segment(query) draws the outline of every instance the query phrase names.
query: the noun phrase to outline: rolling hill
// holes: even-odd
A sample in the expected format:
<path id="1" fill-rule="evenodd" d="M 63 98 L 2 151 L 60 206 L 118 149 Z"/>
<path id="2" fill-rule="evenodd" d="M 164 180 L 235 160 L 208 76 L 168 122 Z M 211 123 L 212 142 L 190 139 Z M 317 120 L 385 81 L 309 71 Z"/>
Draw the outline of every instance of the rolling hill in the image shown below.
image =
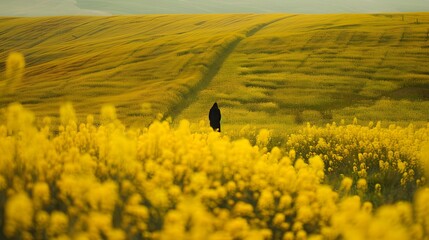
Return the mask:
<path id="1" fill-rule="evenodd" d="M 150 103 L 154 113 L 169 111 L 200 83 L 211 70 L 228 49 L 248 33 L 263 25 L 284 17 L 276 15 L 213 15 L 209 16 L 195 15 L 148 16 L 86 17 L 4 18 L 0 20 L 0 30 L 2 38 L 0 49 L 0 59 L 5 59 L 9 51 L 20 51 L 26 56 L 27 67 L 24 81 L 14 95 L 2 95 L 1 100 L 3 106 L 14 101 L 20 101 L 30 109 L 41 115 L 55 115 L 60 102 L 72 101 L 82 117 L 99 110 L 100 106 L 107 103 L 116 104 L 120 116 L 128 123 L 141 120 L 141 103 Z"/>
<path id="2" fill-rule="evenodd" d="M 360 0 L 301 0 L 297 1 L 289 0 L 203 0 L 160 0 L 156 1 L 148 0 L 15 0 L 13 1 L 0 1 L 0 16 L 52 16 L 75 15 L 107 15 L 130 14 L 200 14 L 213 13 L 217 14 L 224 13 L 301 13 L 312 14 L 317 13 L 321 14 L 332 13 L 391 13 L 406 12 L 429 11 L 429 4 L 427 0 L 368 0 L 364 1 Z"/>
<path id="3" fill-rule="evenodd" d="M 427 182 L 429 171 L 429 14 L 333 15 L 238 15 L 171 15 L 80 17 L 0 18 L 0 59 L 7 59 L 0 67 L 0 239 L 312 239 L 427 239 L 429 232 L 429 190 Z M 216 100 L 222 112 L 222 133 L 213 131 L 206 122 L 208 110 Z M 155 121 L 148 125 L 160 113 L 164 113 L 164 121 Z M 21 79 L 24 64 L 23 54 L 26 60 L 25 76 Z M 34 112 L 39 122 L 34 124 Z"/>
<path id="4" fill-rule="evenodd" d="M 182 118 L 193 119 L 199 116 L 201 109 L 209 109 L 213 101 L 218 101 L 226 116 L 224 122 L 227 126 L 249 124 L 254 126 L 270 124 L 270 128 L 282 129 L 289 128 L 297 122 L 309 122 L 322 124 L 343 119 L 350 121 L 355 117 L 366 122 L 379 120 L 398 123 L 420 122 L 425 126 L 429 115 L 429 72 L 427 67 L 429 63 L 429 19 L 427 14 L 414 15 L 299 15 L 284 19 L 268 26 L 250 37 L 243 40 L 227 60 L 221 70 L 208 87 L 196 97 L 197 101 L 183 112 Z"/>
<path id="5" fill-rule="evenodd" d="M 72 101 L 80 118 L 98 111 L 103 104 L 113 104 L 117 106 L 119 119 L 130 125 L 148 124 L 159 112 L 177 119 L 187 118 L 194 122 L 206 118 L 206 113 L 214 101 L 218 101 L 224 116 L 223 121 L 232 130 L 249 123 L 254 126 L 281 129 L 309 121 L 318 124 L 356 117 L 366 121 L 380 120 L 398 123 L 427 124 L 429 113 L 429 74 L 427 67 L 429 60 L 429 13 L 411 14 L 310 15 L 262 14 L 190 15 L 168 15 L 83 17 L 0 18 L 0 59 L 5 59 L 9 51 L 19 51 L 25 55 L 27 63 L 25 78 L 14 94 L 1 94 L 0 105 L 4 107 L 11 102 L 19 101 L 39 116 L 56 116 L 61 102 Z"/>

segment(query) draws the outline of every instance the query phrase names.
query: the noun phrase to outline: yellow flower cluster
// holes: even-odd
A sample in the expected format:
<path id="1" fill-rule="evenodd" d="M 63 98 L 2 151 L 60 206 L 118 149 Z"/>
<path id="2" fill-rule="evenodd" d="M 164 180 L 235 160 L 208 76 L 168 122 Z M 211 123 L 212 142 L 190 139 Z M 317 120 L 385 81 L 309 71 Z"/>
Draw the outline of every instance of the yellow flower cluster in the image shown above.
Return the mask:
<path id="1" fill-rule="evenodd" d="M 205 127 L 192 134 L 188 121 L 182 121 L 177 128 L 172 128 L 168 122 L 155 122 L 146 129 L 127 129 L 116 118 L 115 107 L 107 106 L 101 110 L 102 125 L 95 127 L 93 116 L 88 116 L 86 123 L 76 123 L 73 107 L 67 104 L 60 109 L 62 126 L 55 128 L 49 119 L 45 119 L 42 126 L 33 126 L 34 116 L 18 104 L 12 104 L 6 111 L 6 121 L 0 127 L 0 216 L 3 220 L 0 236 L 7 239 L 183 239 L 256 239 L 425 239 L 429 230 L 429 209 L 426 204 L 429 191 L 423 188 L 417 193 L 415 203 L 400 202 L 375 209 L 372 203 L 365 200 L 372 183 L 369 177 L 375 169 L 369 168 L 367 177 L 360 177 L 354 184 L 356 175 L 336 162 L 341 161 L 351 168 L 359 161 L 371 167 L 369 145 L 371 141 L 375 144 L 374 136 L 368 135 L 373 129 L 355 126 L 343 127 L 344 132 L 335 129 L 341 127 L 309 128 L 299 135 L 292 136 L 287 143 L 295 148 L 290 151 L 277 147 L 267 150 L 266 144 L 270 137 L 270 131 L 261 131 L 255 146 L 245 139 L 231 141 L 229 137 Z M 391 163 L 400 157 L 405 166 L 403 173 L 415 170 L 414 178 L 422 178 L 417 168 L 418 162 L 410 162 L 415 156 L 411 149 L 427 135 L 427 130 L 402 129 L 394 128 L 384 129 L 380 127 L 377 131 L 380 146 L 379 159 Z M 383 197 L 387 182 L 380 181 L 376 191 Z M 329 186 L 336 172 L 345 174 L 342 179 Z M 342 159 L 332 159 L 333 153 L 348 153 Z M 352 189 L 357 189 L 362 196 L 353 195 Z M 313 142 L 314 146 L 304 145 L 301 141 Z M 332 138 L 322 137 L 325 130 Z M 313 148 L 304 155 L 304 147 Z M 401 172 L 396 164 L 393 173 Z M 358 147 L 349 146 L 355 140 Z M 358 150 L 355 161 L 351 156 Z M 312 154 L 316 151 L 323 151 L 323 154 Z M 407 138 L 402 139 L 405 130 Z M 390 150 L 393 154 L 389 161 Z M 401 146 L 405 141 L 409 145 Z"/>
<path id="2" fill-rule="evenodd" d="M 16 52 L 11 52 L 8 56 L 6 62 L 5 82 L 2 82 L 1 86 L 3 87 L 3 91 L 7 93 L 13 93 L 21 81 L 24 75 L 25 65 L 25 59 L 22 53 Z"/>
<path id="3" fill-rule="evenodd" d="M 343 189 L 345 193 L 358 194 L 366 200 L 370 200 L 377 205 L 387 202 L 395 202 L 399 200 L 411 200 L 417 188 L 426 182 L 421 165 L 418 160 L 420 156 L 420 150 L 429 139 L 429 127 L 416 129 L 412 124 L 405 128 L 393 125 L 383 129 L 380 122 L 374 125 L 371 121 L 368 126 L 357 125 L 355 119 L 353 125 L 345 125 L 329 124 L 325 127 L 320 127 L 308 125 L 298 133 L 291 135 L 287 141 L 287 149 L 292 149 L 300 157 L 306 159 L 315 156 L 320 156 L 324 161 L 326 168 L 326 182 L 338 189 Z"/>

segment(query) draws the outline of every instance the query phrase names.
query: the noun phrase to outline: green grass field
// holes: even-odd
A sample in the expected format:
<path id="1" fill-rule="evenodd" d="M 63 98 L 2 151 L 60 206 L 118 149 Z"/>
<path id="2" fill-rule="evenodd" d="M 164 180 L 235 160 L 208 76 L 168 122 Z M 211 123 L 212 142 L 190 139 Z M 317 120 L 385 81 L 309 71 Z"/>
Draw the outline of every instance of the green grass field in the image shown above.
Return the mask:
<path id="1" fill-rule="evenodd" d="M 354 117 L 366 122 L 379 120 L 390 123 L 426 125 L 429 114 L 429 13 L 412 14 L 310 15 L 261 14 L 193 15 L 166 15 L 91 17 L 0 18 L 0 59 L 5 59 L 10 51 L 23 52 L 27 63 L 24 79 L 13 94 L 3 93 L 0 97 L 0 106 L 4 107 L 11 102 L 19 101 L 39 116 L 56 116 L 60 103 L 71 101 L 77 110 L 78 118 L 83 119 L 87 114 L 97 112 L 103 104 L 116 104 L 119 118 L 128 125 L 146 125 L 159 113 L 178 119 L 186 118 L 196 123 L 207 118 L 208 111 L 214 101 L 218 102 L 223 114 L 222 126 L 225 131 L 234 132 L 247 125 L 256 128 L 293 129 L 306 122 L 321 124 L 344 119 L 350 123 Z M 4 63 L 0 69 L 4 73 Z"/>

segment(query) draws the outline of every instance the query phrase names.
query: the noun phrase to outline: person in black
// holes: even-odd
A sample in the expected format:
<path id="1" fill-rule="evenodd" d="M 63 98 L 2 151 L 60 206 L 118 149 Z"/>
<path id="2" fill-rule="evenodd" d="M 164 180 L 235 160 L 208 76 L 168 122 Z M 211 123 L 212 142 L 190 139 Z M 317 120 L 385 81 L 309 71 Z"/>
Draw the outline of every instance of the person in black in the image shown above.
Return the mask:
<path id="1" fill-rule="evenodd" d="M 216 131 L 221 132 L 220 122 L 221 118 L 221 113 L 216 102 L 215 102 L 211 109 L 210 110 L 209 114 L 210 126 Z"/>

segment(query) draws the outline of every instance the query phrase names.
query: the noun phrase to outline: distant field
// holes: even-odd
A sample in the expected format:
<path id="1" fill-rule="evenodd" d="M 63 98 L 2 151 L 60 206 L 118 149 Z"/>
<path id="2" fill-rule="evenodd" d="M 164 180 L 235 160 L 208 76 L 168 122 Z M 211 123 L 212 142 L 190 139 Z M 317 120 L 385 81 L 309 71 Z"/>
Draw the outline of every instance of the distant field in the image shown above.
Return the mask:
<path id="1" fill-rule="evenodd" d="M 343 119 L 349 122 L 355 117 L 364 121 L 381 121 L 403 124 L 425 125 L 429 118 L 429 14 L 343 15 L 339 14 L 329 15 L 251 15 L 167 15 L 92 17 L 10 18 L 0 18 L 0 59 L 5 59 L 9 51 L 19 51 L 25 55 L 27 63 L 25 78 L 15 94 L 1 94 L 0 106 L 5 107 L 10 102 L 19 101 L 40 116 L 56 116 L 60 103 L 67 101 L 73 102 L 79 118 L 98 111 L 103 104 L 110 103 L 117 106 L 119 118 L 129 125 L 147 124 L 159 113 L 170 115 L 175 119 L 187 118 L 194 122 L 206 120 L 208 111 L 214 101 L 218 102 L 223 114 L 222 124 L 225 131 L 234 131 L 248 124 L 255 128 L 291 129 L 308 121 L 318 124 L 322 124 Z M 3 62 L 0 71 L 4 69 Z"/>
<path id="2" fill-rule="evenodd" d="M 429 117 L 429 14 L 410 14 L 408 15 L 299 15 L 281 20 L 262 29 L 252 36 L 244 39 L 226 61 L 223 67 L 206 89 L 200 92 L 194 103 L 182 113 L 181 117 L 191 119 L 198 118 L 201 109 L 208 109 L 214 101 L 218 101 L 219 105 L 224 111 L 224 129 L 228 130 L 229 125 L 233 131 L 238 126 L 247 124 L 278 129 L 292 128 L 297 123 L 311 122 L 321 124 L 344 119 L 349 123 L 355 117 L 366 122 L 379 120 L 403 124 L 412 122 L 426 124 Z"/>
<path id="3" fill-rule="evenodd" d="M 122 120 L 129 124 L 142 122 L 142 103 L 151 103 L 151 112 L 146 111 L 144 123 L 149 123 L 157 112 L 167 113 L 180 103 L 193 88 L 203 80 L 206 74 L 229 47 L 255 28 L 283 17 L 278 15 L 152 15 L 148 16 L 24 18 L 0 18 L 0 57 L 2 63 L 10 51 L 19 51 L 25 55 L 27 63 L 25 78 L 14 95 L 1 94 L 0 101 L 2 108 L 12 101 L 19 101 L 40 116 L 57 114 L 60 102 L 72 101 L 81 119 L 87 114 L 97 112 L 103 104 L 115 104 Z M 4 65 L 1 65 L 0 72 L 4 72 Z"/>

